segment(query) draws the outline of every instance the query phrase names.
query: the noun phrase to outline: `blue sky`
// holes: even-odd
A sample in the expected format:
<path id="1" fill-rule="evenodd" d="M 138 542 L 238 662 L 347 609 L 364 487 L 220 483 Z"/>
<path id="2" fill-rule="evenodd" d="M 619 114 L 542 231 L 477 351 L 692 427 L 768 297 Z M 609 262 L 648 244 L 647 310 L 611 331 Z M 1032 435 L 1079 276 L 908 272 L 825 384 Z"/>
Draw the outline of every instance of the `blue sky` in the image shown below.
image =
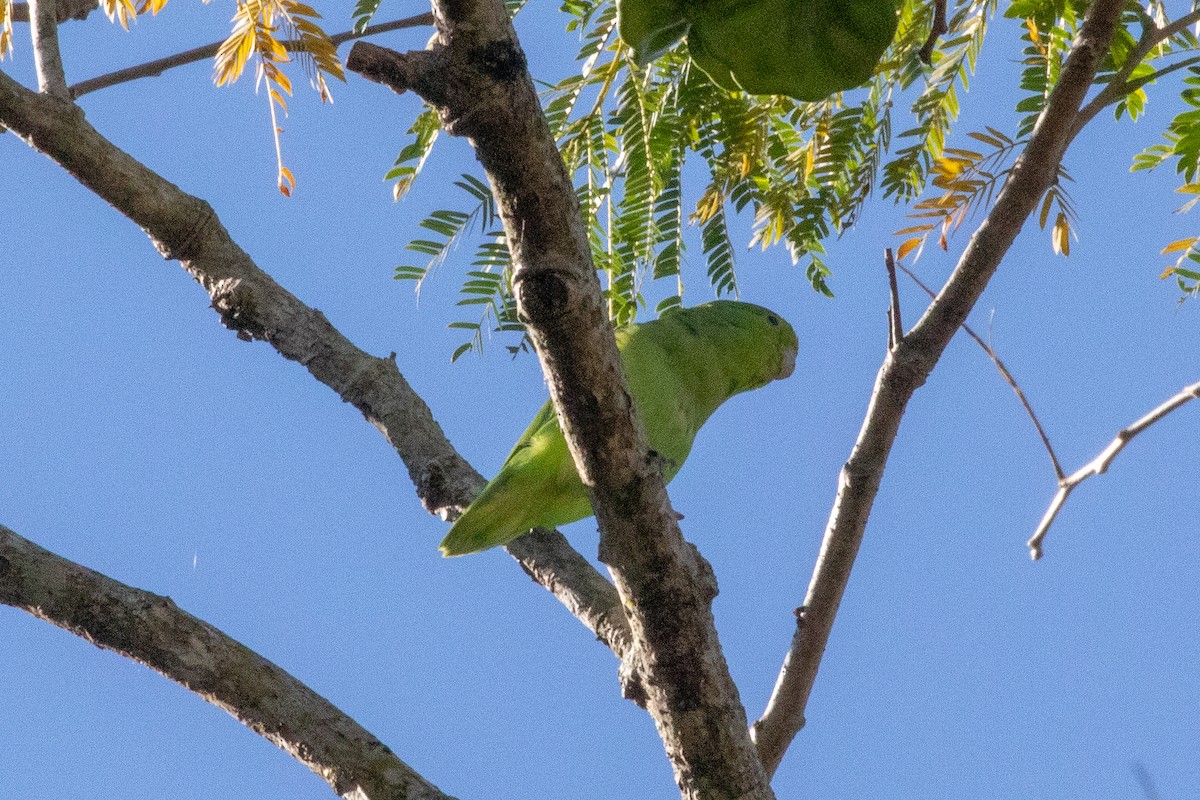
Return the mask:
<path id="1" fill-rule="evenodd" d="M 462 797 L 581 798 L 678 796 L 650 719 L 619 696 L 615 659 L 502 552 L 445 561 L 435 550 L 446 526 L 422 511 L 396 455 L 358 413 L 263 343 L 245 344 L 221 327 L 202 290 L 173 262 L 163 262 L 138 229 L 13 136 L 0 136 L 0 443 L 0 522 L 47 548 L 125 582 L 163 594 L 289 670 L 352 715 L 445 792 Z M 780 798 L 1142 797 L 1130 763 L 1143 762 L 1165 799 L 1200 792 L 1200 653 L 1192 481 L 1200 439 L 1192 407 L 1147 433 L 1069 501 L 1036 565 L 1023 545 L 1055 490 L 1052 469 L 1022 410 L 978 347 L 960 335 L 909 407 L 801 733 L 774 781 Z M 298 91 L 283 140 L 298 186 L 290 201 L 277 195 L 266 102 L 247 83 L 217 91 L 203 63 L 86 97 L 81 103 L 94 126 L 183 188 L 212 202 L 226 226 L 263 267 L 366 350 L 396 359 L 459 450 L 490 476 L 545 396 L 535 359 L 509 360 L 500 347 L 448 364 L 462 333 L 449 330 L 461 264 L 449 262 L 416 304 L 410 287 L 389 277 L 424 212 L 446 205 L 449 179 L 475 166 L 463 142 L 446 142 L 411 198 L 394 205 L 383 177 L 419 104 L 352 76 L 331 108 Z M 905 222 L 902 210 L 876 202 L 854 230 L 830 249 L 835 300 L 816 296 L 782 251 L 746 252 L 739 263 L 743 299 L 772 307 L 795 325 L 802 345 L 794 378 L 733 400 L 710 421 L 670 493 L 685 531 L 714 565 L 722 589 L 714 607 L 730 664 L 752 718 L 762 711 L 790 637 L 836 486 L 886 345 L 886 283 L 879 254 Z M 1033 401 L 1069 472 L 1089 459 L 1123 426 L 1197 378 L 1197 306 L 1178 306 L 1159 248 L 1194 231 L 1195 216 L 1176 216 L 1171 174 L 1127 174 L 1129 160 L 1170 119 L 1172 87 L 1163 87 L 1138 125 L 1097 123 L 1068 155 L 1082 236 L 1067 260 L 1030 224 L 970 320 L 992 340 Z M 0 796 L 328 798 L 329 788 L 297 762 L 175 684 L 26 615 L 0 608 Z M 62 29 L 68 75 L 73 81 L 223 37 L 231 7 L 177 1 L 127 34 L 99 19 Z M 1011 131 L 1012 25 L 1000 24 L 964 102 L 963 130 L 986 123 Z M 576 46 L 552 12 L 533 4 L 520 28 L 535 71 L 563 63 Z M 917 266 L 928 282 L 945 278 L 954 256 L 928 251 Z M 597 536 L 590 519 L 565 530 L 583 553 L 594 554 Z M 32 83 L 24 27 L 8 73 Z M 918 289 L 901 282 L 906 320 L 914 321 L 925 304 Z M 422 46 L 425 30 L 380 38 L 397 49 Z M 331 31 L 343 29 L 350 6 L 324 5 Z M 695 263 L 688 302 L 709 299 Z M 421 9 L 384 5 L 400 17 Z"/>

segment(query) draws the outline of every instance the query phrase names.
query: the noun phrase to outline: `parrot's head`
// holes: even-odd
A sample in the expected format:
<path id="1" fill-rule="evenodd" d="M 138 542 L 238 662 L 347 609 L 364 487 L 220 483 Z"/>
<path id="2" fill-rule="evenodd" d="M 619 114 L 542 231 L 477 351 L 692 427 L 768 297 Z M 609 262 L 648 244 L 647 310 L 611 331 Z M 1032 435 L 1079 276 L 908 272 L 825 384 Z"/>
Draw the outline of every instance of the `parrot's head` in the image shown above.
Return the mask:
<path id="1" fill-rule="evenodd" d="M 778 368 L 768 379 L 780 380 L 791 376 L 795 369 L 798 347 L 798 338 L 792 326 L 777 314 L 763 307 L 746 303 L 741 305 L 749 306 L 747 312 L 753 325 L 757 326 L 764 341 L 769 342 L 768 350 L 778 355 Z"/>
<path id="2" fill-rule="evenodd" d="M 789 377 L 794 372 L 798 350 L 798 338 L 792 326 L 778 314 L 764 307 L 739 301 L 718 300 L 680 312 L 694 317 L 692 321 L 703 330 L 711 331 L 711 340 L 717 342 L 730 362 L 727 367 L 737 384 L 736 391 L 758 388 L 772 381 Z"/>

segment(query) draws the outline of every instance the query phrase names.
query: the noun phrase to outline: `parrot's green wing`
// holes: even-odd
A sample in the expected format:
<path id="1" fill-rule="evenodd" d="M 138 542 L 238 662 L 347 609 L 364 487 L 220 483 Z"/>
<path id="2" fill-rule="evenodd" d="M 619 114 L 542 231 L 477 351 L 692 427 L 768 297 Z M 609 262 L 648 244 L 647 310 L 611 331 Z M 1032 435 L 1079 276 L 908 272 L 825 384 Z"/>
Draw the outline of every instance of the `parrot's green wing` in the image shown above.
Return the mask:
<path id="1" fill-rule="evenodd" d="M 515 445 L 496 476 L 469 507 L 455 522 L 439 547 L 444 556 L 453 556 L 476 552 L 506 543 L 536 527 L 554 527 L 581 519 L 592 513 L 585 491 L 573 464 L 552 405 L 547 401 Z"/>
<path id="2" fill-rule="evenodd" d="M 649 446 L 664 459 L 664 479 L 673 478 L 688 455 L 699 427 L 728 397 L 792 374 L 798 345 L 793 328 L 771 311 L 744 302 L 718 301 L 693 308 L 672 310 L 656 321 L 618 329 L 616 337 L 634 404 L 643 423 Z M 593 512 L 551 405 L 546 403 L 523 434 L 497 474 L 451 528 L 440 548 L 445 556 L 461 555 L 504 544 L 536 527 L 555 527 L 590 516 Z"/>
<path id="3" fill-rule="evenodd" d="M 897 25 L 895 0 L 618 0 L 618 29 L 622 40 L 633 50 L 635 61 L 642 66 L 659 57 L 686 35 L 690 57 L 717 84 L 729 90 L 743 90 L 751 94 L 784 95 L 803 101 L 814 101 L 867 82 L 894 36 Z"/>
<path id="4" fill-rule="evenodd" d="M 690 27 L 687 39 L 690 56 L 718 85 L 755 94 L 786 95 L 802 101 L 814 101 L 867 82 L 894 35 L 897 23 L 894 0 L 701 0 L 688 6 Z"/>

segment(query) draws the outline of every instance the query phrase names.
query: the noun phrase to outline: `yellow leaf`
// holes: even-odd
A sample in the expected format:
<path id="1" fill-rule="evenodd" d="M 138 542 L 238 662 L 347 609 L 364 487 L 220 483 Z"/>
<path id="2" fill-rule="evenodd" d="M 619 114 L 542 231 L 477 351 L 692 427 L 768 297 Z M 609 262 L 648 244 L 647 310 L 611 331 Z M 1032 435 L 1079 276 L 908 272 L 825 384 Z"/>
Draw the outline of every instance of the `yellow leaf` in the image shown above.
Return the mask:
<path id="1" fill-rule="evenodd" d="M 278 175 L 278 187 L 280 192 L 286 197 L 290 197 L 295 186 L 295 180 L 290 170 L 280 164 Z"/>
<path id="2" fill-rule="evenodd" d="M 1190 249 L 1200 242 L 1200 237 L 1190 237 L 1183 239 L 1177 240 L 1167 245 L 1161 252 L 1161 254 L 1168 254 L 1174 252 L 1184 251 Z"/>
<path id="3" fill-rule="evenodd" d="M 12 52 L 13 47 L 12 40 L 13 36 L 12 19 L 12 0 L 0 0 L 0 61 Z"/>
<path id="4" fill-rule="evenodd" d="M 1053 190 L 1047 192 L 1043 200 L 1042 206 L 1039 215 L 1039 228 L 1044 229 L 1046 225 L 1054 197 Z"/>
<path id="5" fill-rule="evenodd" d="M 922 225 L 912 226 L 894 232 L 894 235 L 900 236 L 912 233 L 926 233 L 932 230 L 935 226 L 931 224 L 924 224 Z"/>
<path id="6" fill-rule="evenodd" d="M 1059 212 L 1055 222 L 1052 234 L 1052 245 L 1055 253 L 1065 256 L 1069 256 L 1070 252 L 1070 230 L 1069 221 L 1064 212 Z"/>
<path id="7" fill-rule="evenodd" d="M 321 14 L 317 12 L 314 8 L 308 5 L 290 0 L 284 0 L 282 5 L 286 13 L 302 16 L 321 18 Z"/>
<path id="8" fill-rule="evenodd" d="M 918 248 L 924 243 L 924 237 L 913 237 L 901 243 L 897 250 L 896 256 L 897 260 L 903 260 L 909 253 Z"/>
<path id="9" fill-rule="evenodd" d="M 271 76 L 271 80 L 283 91 L 290 95 L 292 94 L 292 88 L 290 80 L 282 71 L 272 65 Z"/>
<path id="10" fill-rule="evenodd" d="M 1032 41 L 1044 55 L 1045 50 L 1041 45 L 1040 35 L 1035 22 L 1033 18 L 1027 18 L 1025 21 L 1028 32 Z"/>
<path id="11" fill-rule="evenodd" d="M 1166 269 L 1159 277 L 1163 279 L 1167 278 L 1174 274 L 1176 270 L 1176 266 L 1171 266 Z"/>

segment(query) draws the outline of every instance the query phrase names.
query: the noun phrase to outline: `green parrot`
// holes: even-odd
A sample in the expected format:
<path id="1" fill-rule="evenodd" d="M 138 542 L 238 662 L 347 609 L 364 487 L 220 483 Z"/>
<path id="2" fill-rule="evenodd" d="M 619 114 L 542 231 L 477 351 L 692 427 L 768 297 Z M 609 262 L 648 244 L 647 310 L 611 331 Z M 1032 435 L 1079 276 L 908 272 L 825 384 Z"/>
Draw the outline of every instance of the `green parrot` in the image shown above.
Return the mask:
<path id="1" fill-rule="evenodd" d="M 658 320 L 619 328 L 615 334 L 633 401 L 642 421 L 649 446 L 664 459 L 664 477 L 669 483 L 687 458 L 698 430 L 714 411 L 731 396 L 789 376 L 793 372 L 799 343 L 792 327 L 778 315 L 762 307 L 744 302 L 716 301 L 695 307 L 671 309 Z M 547 401 L 514 447 L 498 473 L 453 525 L 439 548 L 445 557 L 463 555 L 505 544 L 536 527 L 552 528 L 592 516 L 593 510 L 570 455 L 553 406 Z"/>
<path id="2" fill-rule="evenodd" d="M 785 95 L 801 101 L 813 101 L 867 83 L 895 34 L 897 23 L 896 0 L 617 0 L 619 37 L 632 49 L 635 61 L 641 66 L 653 62 L 685 37 L 690 57 L 717 86 L 759 95 Z"/>

